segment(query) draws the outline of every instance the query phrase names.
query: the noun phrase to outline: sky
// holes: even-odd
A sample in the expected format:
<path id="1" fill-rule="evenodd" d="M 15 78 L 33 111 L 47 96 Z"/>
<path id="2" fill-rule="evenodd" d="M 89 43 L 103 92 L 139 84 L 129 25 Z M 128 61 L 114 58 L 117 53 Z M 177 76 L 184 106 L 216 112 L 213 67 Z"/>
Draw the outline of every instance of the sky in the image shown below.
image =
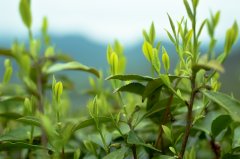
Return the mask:
<path id="1" fill-rule="evenodd" d="M 157 34 L 160 39 L 166 37 L 165 28 L 170 29 L 167 16 L 167 12 L 172 16 L 173 20 L 180 20 L 182 16 L 187 17 L 183 4 L 181 0 L 32 0 L 33 28 L 33 32 L 39 32 L 41 27 L 42 18 L 47 15 L 49 22 L 49 29 L 52 34 L 63 35 L 71 34 L 78 35 L 83 35 L 90 39 L 101 42 L 110 42 L 117 39 L 126 44 L 131 43 L 141 38 L 142 38 L 142 29 L 148 29 L 153 20 L 155 24 Z M 199 8 L 197 17 L 200 21 L 209 16 L 211 11 L 214 12 L 221 10 L 221 18 L 217 33 L 217 37 L 223 37 L 227 28 L 231 26 L 234 20 L 236 20 L 240 23 L 240 0 L 200 0 Z M 26 28 L 22 24 L 18 9 L 19 0 L 0 0 L 0 36 L 21 37 L 27 34 Z M 202 38 L 207 40 L 207 34 L 203 34 Z"/>

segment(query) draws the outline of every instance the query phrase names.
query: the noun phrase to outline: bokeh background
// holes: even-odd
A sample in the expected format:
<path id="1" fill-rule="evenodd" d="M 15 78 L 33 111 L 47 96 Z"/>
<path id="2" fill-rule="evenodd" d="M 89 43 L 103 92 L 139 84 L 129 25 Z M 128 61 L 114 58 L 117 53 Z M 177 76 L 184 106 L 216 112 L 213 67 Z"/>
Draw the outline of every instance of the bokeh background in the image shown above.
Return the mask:
<path id="1" fill-rule="evenodd" d="M 174 48 L 168 39 L 164 29 L 170 29 L 167 13 L 171 15 L 173 20 L 180 20 L 182 16 L 187 17 L 182 0 L 87 0 L 32 0 L 31 4 L 33 19 L 33 31 L 35 37 L 40 37 L 43 16 L 47 16 L 49 24 L 49 31 L 52 42 L 58 51 L 68 54 L 84 64 L 95 67 L 102 70 L 107 70 L 106 49 L 108 44 L 112 44 L 117 39 L 123 44 L 127 58 L 127 73 L 137 73 L 145 75 L 149 75 L 149 65 L 142 54 L 141 47 L 143 41 L 142 32 L 143 28 L 148 30 L 153 21 L 156 27 L 157 37 L 162 43 L 170 54 L 172 66 L 174 66 L 177 56 Z M 220 22 L 216 32 L 216 36 L 218 40 L 216 52 L 221 53 L 224 43 L 225 32 L 232 24 L 235 20 L 240 24 L 240 0 L 200 0 L 198 14 L 197 18 L 200 22 L 206 18 L 210 17 L 210 12 L 216 13 L 219 9 L 222 12 Z M 0 48 L 11 48 L 11 43 L 16 40 L 24 42 L 27 41 L 27 31 L 21 21 L 18 8 L 19 0 L 0 0 Z M 240 43 L 239 39 L 229 58 L 224 64 L 225 72 L 221 77 L 222 84 L 222 91 L 234 94 L 235 97 L 240 98 Z M 75 97 L 81 96 L 82 90 L 88 87 L 88 81 L 87 76 L 82 73 L 71 72 L 69 75 L 75 82 L 75 92 L 73 93 Z M 205 51 L 209 41 L 207 31 L 205 28 L 204 33 L 201 37 L 202 41 L 202 52 Z M 3 69 L 2 58 L 0 69 L 2 75 Z M 14 73 L 17 74 L 16 70 Z"/>

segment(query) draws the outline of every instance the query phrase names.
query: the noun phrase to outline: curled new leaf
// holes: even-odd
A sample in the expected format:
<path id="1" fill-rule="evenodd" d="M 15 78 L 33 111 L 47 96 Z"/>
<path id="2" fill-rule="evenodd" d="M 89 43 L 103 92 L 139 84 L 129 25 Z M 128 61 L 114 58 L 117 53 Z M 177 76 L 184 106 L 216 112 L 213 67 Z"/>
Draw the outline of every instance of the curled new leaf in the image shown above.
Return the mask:
<path id="1" fill-rule="evenodd" d="M 118 55 L 114 52 L 112 52 L 110 56 L 110 62 L 112 74 L 114 74 L 114 75 L 118 73 L 118 63 L 119 63 L 118 59 Z"/>
<path id="2" fill-rule="evenodd" d="M 8 59 L 6 59 L 4 63 L 5 67 L 5 71 L 3 79 L 3 83 L 5 83 L 5 84 L 9 82 L 11 78 L 13 70 L 11 64 L 10 60 Z"/>
<path id="3" fill-rule="evenodd" d="M 142 47 L 142 50 L 146 59 L 147 59 L 151 64 L 153 56 L 153 51 L 151 50 L 153 50 L 152 46 L 149 42 L 145 41 Z"/>
<path id="4" fill-rule="evenodd" d="M 163 64 L 166 71 L 168 73 L 170 66 L 170 62 L 168 54 L 164 47 L 163 47 L 162 51 L 163 49 L 162 60 Z"/>
<path id="5" fill-rule="evenodd" d="M 61 97 L 63 91 L 63 87 L 62 82 L 57 82 L 54 87 L 54 92 L 55 98 L 57 101 L 58 103 L 60 101 L 60 97 Z"/>

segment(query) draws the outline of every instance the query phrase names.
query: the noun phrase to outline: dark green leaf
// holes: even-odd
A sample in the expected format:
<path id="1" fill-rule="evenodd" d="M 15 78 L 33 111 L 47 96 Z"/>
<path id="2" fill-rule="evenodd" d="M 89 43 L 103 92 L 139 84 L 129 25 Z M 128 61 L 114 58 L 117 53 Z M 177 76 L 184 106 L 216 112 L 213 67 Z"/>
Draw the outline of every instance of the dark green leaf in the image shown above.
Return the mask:
<path id="1" fill-rule="evenodd" d="M 94 69 L 89 67 L 77 62 L 69 62 L 67 63 L 58 63 L 51 66 L 47 69 L 46 73 L 51 74 L 59 71 L 68 70 L 79 70 L 88 72 L 93 74 L 97 76 L 98 77 L 99 77 L 99 73 L 98 71 Z"/>
<path id="2" fill-rule="evenodd" d="M 112 152 L 103 158 L 104 159 L 124 159 L 125 155 L 125 154 L 128 150 L 128 148 L 127 147 L 123 147 L 117 150 Z"/>
<path id="3" fill-rule="evenodd" d="M 32 145 L 27 143 L 21 142 L 4 142 L 0 144 L 0 151 L 7 151 L 12 150 L 27 149 L 34 149 L 32 150 L 38 149 L 42 149 L 47 151 L 51 150 L 52 151 L 51 149 L 41 146 L 37 145 Z"/>
<path id="4" fill-rule="evenodd" d="M 148 97 L 157 89 L 162 86 L 163 86 L 164 83 L 163 82 L 161 78 L 157 78 L 159 79 L 155 79 L 149 82 L 148 83 L 146 86 L 144 91 L 142 95 L 142 99 L 143 101 Z"/>
<path id="5" fill-rule="evenodd" d="M 110 76 L 107 78 L 105 79 L 108 80 L 115 79 L 123 81 L 151 81 L 154 79 L 148 76 L 144 76 L 132 74 L 133 75 L 116 75 Z"/>
<path id="6" fill-rule="evenodd" d="M 145 142 L 140 138 L 136 135 L 134 131 L 130 131 L 128 135 L 127 142 L 128 144 L 132 144 L 133 145 L 134 144 L 138 146 L 143 146 L 159 152 L 161 151 L 155 148 L 150 144 L 145 144 Z"/>
<path id="7" fill-rule="evenodd" d="M 240 157 L 240 155 L 238 154 L 233 154 L 227 153 L 226 155 L 225 153 L 222 159 L 239 159 Z"/>
<path id="8" fill-rule="evenodd" d="M 11 112 L 6 112 L 4 113 L 0 113 L 0 117 L 6 118 L 9 119 L 17 119 L 21 117 L 22 117 L 22 115 L 17 113 Z"/>
<path id="9" fill-rule="evenodd" d="M 240 122 L 240 102 L 232 97 L 222 93 L 218 92 L 209 91 L 205 90 L 204 92 L 203 90 L 204 95 L 214 102 L 216 103 L 227 111 L 234 121 Z"/>
<path id="10" fill-rule="evenodd" d="M 128 92 L 140 95 L 142 95 L 143 91 L 144 93 L 145 86 L 139 83 L 134 82 L 132 83 L 127 84 L 123 86 L 122 86 L 114 91 L 114 93 L 119 91 L 122 92 Z"/>
<path id="11" fill-rule="evenodd" d="M 222 115 L 218 116 L 215 120 L 214 118 L 211 128 L 212 135 L 215 137 L 217 137 L 221 131 L 222 131 L 226 128 L 228 127 L 232 120 L 230 116 L 228 115 Z"/>
<path id="12" fill-rule="evenodd" d="M 11 101 L 20 101 L 20 102 L 24 101 L 25 98 L 20 96 L 1 96 L 0 98 L 0 102 Z"/>
<path id="13" fill-rule="evenodd" d="M 95 126 L 95 122 L 94 118 L 91 118 L 84 121 L 81 121 L 75 124 L 75 125 L 73 129 L 73 131 L 76 131 L 83 128 L 90 126 Z M 103 123 L 110 122 L 112 121 L 110 117 L 98 117 L 99 123 Z"/>
<path id="14" fill-rule="evenodd" d="M 154 157 L 151 159 L 175 159 L 175 157 L 171 156 L 163 155 L 159 155 L 161 156 Z"/>

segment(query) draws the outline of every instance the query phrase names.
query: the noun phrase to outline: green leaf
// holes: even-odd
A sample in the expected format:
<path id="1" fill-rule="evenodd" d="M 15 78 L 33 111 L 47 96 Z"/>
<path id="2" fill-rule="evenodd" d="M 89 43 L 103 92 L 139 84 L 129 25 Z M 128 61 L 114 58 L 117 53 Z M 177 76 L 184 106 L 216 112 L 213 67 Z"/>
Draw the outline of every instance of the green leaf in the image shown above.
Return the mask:
<path id="1" fill-rule="evenodd" d="M 110 63 L 112 74 L 114 74 L 114 75 L 118 73 L 119 71 L 118 72 L 119 68 L 118 65 L 119 67 L 119 62 L 117 53 L 116 52 L 112 52 L 110 56 Z"/>
<path id="2" fill-rule="evenodd" d="M 0 113 L 0 118 L 13 119 L 17 119 L 21 117 L 22 117 L 22 115 L 17 113 L 11 112 L 7 112 L 3 113 Z"/>
<path id="3" fill-rule="evenodd" d="M 30 1 L 28 0 L 21 0 L 19 5 L 19 9 L 22 20 L 25 25 L 28 29 L 30 29 L 32 24 L 32 18 L 30 5 Z"/>
<path id="4" fill-rule="evenodd" d="M 215 15 L 213 21 L 214 27 L 216 27 L 218 25 L 220 17 L 220 11 L 218 11 Z"/>
<path id="5" fill-rule="evenodd" d="M 144 42 L 144 43 L 142 47 L 142 50 L 145 57 L 150 63 L 152 63 L 153 55 L 153 50 L 152 46 L 149 42 L 145 41 Z"/>
<path id="6" fill-rule="evenodd" d="M 221 132 L 226 128 L 228 127 L 232 120 L 230 116 L 228 115 L 221 115 L 219 116 L 215 119 L 213 121 L 211 126 L 211 130 L 213 137 L 217 137 L 220 133 Z"/>
<path id="7" fill-rule="evenodd" d="M 166 136 L 168 140 L 172 142 L 173 141 L 172 136 L 171 130 L 166 126 L 164 125 L 162 125 L 162 130 L 163 128 L 164 133 Z"/>
<path id="8" fill-rule="evenodd" d="M 169 21 L 173 32 L 174 34 L 175 40 L 177 37 L 175 27 L 175 26 L 170 16 L 169 17 L 169 13 L 168 15 L 167 13 Z"/>
<path id="9" fill-rule="evenodd" d="M 25 124 L 32 125 L 39 127 L 41 127 L 41 123 L 39 119 L 37 117 L 33 116 L 23 116 L 25 117 L 21 117 L 16 120 Z"/>
<path id="10" fill-rule="evenodd" d="M 199 38 L 205 25 L 207 21 L 206 18 L 201 24 L 199 30 L 197 34 L 198 39 Z"/>
<path id="11" fill-rule="evenodd" d="M 128 135 L 127 139 L 127 143 L 130 144 L 134 145 L 132 144 L 134 144 L 138 146 L 143 146 L 147 148 L 149 148 L 156 151 L 160 152 L 161 151 L 155 148 L 150 144 L 145 144 L 145 142 L 135 134 L 135 132 L 131 130 Z"/>
<path id="12" fill-rule="evenodd" d="M 30 138 L 30 134 L 31 128 L 30 126 L 24 126 L 22 127 L 18 127 L 14 129 L 10 130 L 7 132 L 6 132 L 0 136 L 0 142 L 7 141 L 21 141 L 26 140 Z M 35 129 L 34 134 L 34 136 L 40 136 L 41 134 L 41 133 L 40 129 Z"/>
<path id="13" fill-rule="evenodd" d="M 170 62 L 168 54 L 164 47 L 162 49 L 162 60 L 164 67 L 164 68 L 166 72 L 167 74 L 170 68 Z"/>
<path id="14" fill-rule="evenodd" d="M 125 155 L 125 154 L 128 150 L 128 148 L 127 147 L 123 147 L 110 153 L 106 156 L 102 159 L 124 159 Z"/>
<path id="15" fill-rule="evenodd" d="M 150 28 L 149 37 L 150 41 L 153 46 L 154 42 L 156 35 L 154 24 L 153 21 Z"/>
<path id="16" fill-rule="evenodd" d="M 234 22 L 234 23 L 231 28 L 227 30 L 226 35 L 225 41 L 224 52 L 226 56 L 231 52 L 232 46 L 236 43 L 238 36 L 238 26 L 237 22 Z"/>
<path id="17" fill-rule="evenodd" d="M 153 78 L 148 76 L 144 76 L 132 74 L 128 75 L 114 75 L 110 76 L 107 78 L 106 79 L 106 80 L 110 80 L 115 79 L 123 81 L 141 81 L 139 82 L 144 81 L 152 81 L 153 79 Z"/>
<path id="18" fill-rule="evenodd" d="M 143 118 L 147 118 L 152 116 L 161 111 L 165 109 L 167 104 L 169 103 L 169 98 L 166 98 L 159 100 L 159 102 L 155 104 L 152 108 L 147 111 L 146 114 L 144 114 Z M 171 103 L 171 108 L 173 108 L 177 106 L 183 102 L 178 99 L 179 98 L 173 97 L 172 104 Z"/>
<path id="19" fill-rule="evenodd" d="M 128 92 L 140 95 L 142 95 L 143 91 L 144 93 L 145 86 L 139 83 L 134 82 L 132 83 L 127 84 L 123 86 L 122 86 L 114 91 L 114 93 L 117 92 Z"/>
<path id="20" fill-rule="evenodd" d="M 193 3 L 193 7 L 196 8 L 197 8 L 199 1 L 200 0 L 193 0 L 192 3 Z"/>
<path id="21" fill-rule="evenodd" d="M 3 79 L 3 84 L 5 84 L 9 83 L 10 80 L 12 75 L 13 69 L 11 63 L 12 62 L 8 59 L 5 59 L 4 63 L 5 67 L 5 71 Z"/>
<path id="22" fill-rule="evenodd" d="M 79 159 L 81 155 L 81 151 L 82 150 L 78 149 L 74 152 L 74 158 L 72 159 Z"/>
<path id="23" fill-rule="evenodd" d="M 169 147 L 169 149 L 173 154 L 177 154 L 177 153 L 174 147 Z"/>
<path id="24" fill-rule="evenodd" d="M 198 72 L 200 69 L 204 69 L 204 70 L 208 71 L 212 69 L 213 70 L 218 71 L 223 73 L 224 71 L 224 69 L 222 65 L 216 60 L 210 60 L 212 61 L 206 62 L 204 63 L 203 61 L 198 63 L 199 64 L 194 65 L 193 68 L 194 69 Z"/>
<path id="25" fill-rule="evenodd" d="M 12 150 L 16 151 L 14 150 L 25 149 L 32 149 L 30 150 L 42 149 L 48 151 L 54 151 L 49 148 L 43 147 L 43 146 L 28 144 L 30 143 L 18 142 L 4 142 L 0 144 L 0 151 L 7 151 Z"/>
<path id="26" fill-rule="evenodd" d="M 209 91 L 205 90 L 204 92 L 203 90 L 203 94 L 211 100 L 216 103 L 220 106 L 227 111 L 234 121 L 240 122 L 240 102 L 232 97 L 228 95 L 218 92 Z"/>
<path id="27" fill-rule="evenodd" d="M 91 118 L 84 121 L 81 121 L 76 123 L 73 129 L 73 131 L 76 131 L 80 129 L 85 128 L 89 126 L 95 126 L 95 122 L 94 118 Z M 113 122 L 112 121 L 110 117 L 98 117 L 99 123 Z"/>
<path id="28" fill-rule="evenodd" d="M 240 155 L 238 154 L 234 154 L 226 153 L 228 154 L 224 154 L 222 158 L 223 159 L 239 159 L 240 157 Z"/>
<path id="29" fill-rule="evenodd" d="M 177 159 L 175 157 L 171 156 L 163 155 L 159 155 L 161 156 L 154 157 L 151 159 Z"/>
<path id="30" fill-rule="evenodd" d="M 23 102 L 25 98 L 20 96 L 0 96 L 0 102 L 11 101 L 16 101 Z"/>
<path id="31" fill-rule="evenodd" d="M 160 71 L 161 67 L 159 58 L 158 54 L 158 50 L 154 48 L 153 51 L 153 58 L 152 63 L 154 67 L 154 68 L 159 75 L 160 75 Z"/>
<path id="32" fill-rule="evenodd" d="M 79 70 L 91 73 L 98 77 L 99 77 L 99 73 L 96 69 L 92 68 L 89 67 L 82 64 L 78 62 L 73 61 L 75 62 L 62 63 L 58 63 L 53 65 L 49 67 L 46 71 L 47 74 L 51 74 L 59 71 L 68 70 Z"/>
<path id="33" fill-rule="evenodd" d="M 61 96 L 63 92 L 63 86 L 62 82 L 57 82 L 54 87 L 54 92 L 55 98 L 59 104 Z"/>
<path id="34" fill-rule="evenodd" d="M 48 22 L 47 17 L 44 17 L 43 20 L 42 25 L 42 29 L 41 27 L 42 31 L 42 33 L 45 37 L 47 35 L 48 27 Z"/>
<path id="35" fill-rule="evenodd" d="M 143 101 L 148 97 L 157 89 L 162 86 L 163 86 L 164 83 L 163 82 L 161 78 L 157 78 L 159 79 L 155 79 L 149 82 L 148 83 L 146 86 L 144 91 L 142 95 L 142 99 Z"/>
<path id="36" fill-rule="evenodd" d="M 185 36 L 185 43 L 188 44 L 189 44 L 190 41 L 191 43 L 191 39 L 193 34 L 193 30 L 191 30 L 193 29 L 189 30 L 187 34 Z"/>
<path id="37" fill-rule="evenodd" d="M 146 31 L 147 30 L 143 30 L 143 35 L 145 40 L 149 42 L 150 42 L 150 40 Z"/>
<path id="38" fill-rule="evenodd" d="M 193 20 L 193 14 L 189 4 L 187 0 L 183 0 L 187 13 L 190 19 Z"/>
<path id="39" fill-rule="evenodd" d="M 173 37 L 168 30 L 165 29 L 165 31 L 166 31 L 169 38 L 174 45 L 175 45 L 176 42 L 175 41 Z"/>
<path id="40" fill-rule="evenodd" d="M 161 75 L 160 77 L 152 80 L 148 82 L 143 93 L 142 98 L 144 100 L 150 95 L 157 89 L 164 85 L 171 89 L 176 94 L 178 93 L 175 91 L 174 90 L 171 86 L 171 82 L 176 79 L 179 78 L 189 78 L 186 76 L 176 76 L 168 75 L 170 76 L 166 75 Z"/>

